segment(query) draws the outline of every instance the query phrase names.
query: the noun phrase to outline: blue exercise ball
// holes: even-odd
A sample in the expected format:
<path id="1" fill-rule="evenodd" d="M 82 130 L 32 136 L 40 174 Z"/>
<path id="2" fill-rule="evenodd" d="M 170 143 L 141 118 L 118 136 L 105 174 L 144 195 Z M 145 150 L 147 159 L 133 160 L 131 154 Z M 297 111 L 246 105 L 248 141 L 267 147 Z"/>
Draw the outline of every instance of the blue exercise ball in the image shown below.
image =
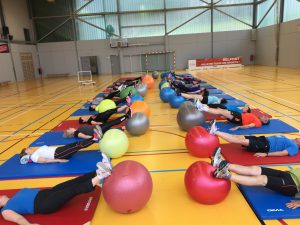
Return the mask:
<path id="1" fill-rule="evenodd" d="M 168 88 L 163 88 L 160 92 L 160 97 L 163 102 L 169 102 L 169 100 L 170 100 L 172 96 L 176 94 L 174 90 L 171 88 L 166 87 Z"/>
<path id="2" fill-rule="evenodd" d="M 136 101 L 144 101 L 144 99 L 140 94 L 136 94 L 132 96 L 131 97 L 131 102 L 134 103 Z"/>
<path id="3" fill-rule="evenodd" d="M 172 108 L 179 108 L 181 104 L 185 102 L 185 98 L 184 97 L 175 95 L 176 96 L 173 96 L 171 97 L 169 102 Z"/>

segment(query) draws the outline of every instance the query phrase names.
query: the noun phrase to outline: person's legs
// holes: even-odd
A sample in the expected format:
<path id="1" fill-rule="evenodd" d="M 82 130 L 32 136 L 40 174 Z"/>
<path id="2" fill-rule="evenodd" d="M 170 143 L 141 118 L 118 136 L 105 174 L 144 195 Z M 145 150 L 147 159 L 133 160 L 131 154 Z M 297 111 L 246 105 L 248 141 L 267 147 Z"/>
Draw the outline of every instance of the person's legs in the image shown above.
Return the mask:
<path id="1" fill-rule="evenodd" d="M 94 141 L 92 137 L 91 139 L 87 139 L 82 141 L 69 144 L 68 144 L 64 146 L 58 147 L 55 151 L 55 158 L 58 159 L 66 159 L 70 158 L 70 157 L 81 149 L 86 148 L 96 142 Z"/>
<path id="2" fill-rule="evenodd" d="M 224 132 L 218 131 L 216 131 L 215 134 L 220 137 L 229 142 L 230 143 L 235 143 L 240 144 L 244 146 L 249 146 L 249 139 L 246 139 L 245 136 L 236 135 L 232 135 Z"/>
<path id="3" fill-rule="evenodd" d="M 208 108 L 216 108 L 227 109 L 227 107 L 225 105 L 221 104 L 206 104 L 210 107 Z"/>
<path id="4" fill-rule="evenodd" d="M 106 99 L 112 99 L 112 98 L 117 96 L 120 92 L 119 90 L 109 93 L 106 97 L 103 98 Z"/>
<path id="5" fill-rule="evenodd" d="M 63 188 L 59 189 L 48 189 L 40 191 L 36 197 L 34 205 L 35 207 L 35 213 L 39 213 L 44 214 L 55 212 L 57 210 L 74 197 L 78 195 L 83 193 L 87 193 L 93 191 L 96 184 L 100 183 L 100 179 L 99 177 L 95 175 L 94 177 L 83 182 L 79 183 L 75 183 L 72 185 L 67 185 Z"/>
<path id="6" fill-rule="evenodd" d="M 100 126 L 103 133 L 104 133 L 112 127 L 121 123 L 128 118 L 128 115 L 127 114 L 125 115 L 110 121 L 107 121 L 107 122 L 100 125 L 98 126 Z"/>
<path id="7" fill-rule="evenodd" d="M 193 94 L 181 93 L 181 96 L 187 99 L 195 99 L 195 98 L 200 100 L 201 102 L 203 98 L 204 97 L 198 94 Z"/>

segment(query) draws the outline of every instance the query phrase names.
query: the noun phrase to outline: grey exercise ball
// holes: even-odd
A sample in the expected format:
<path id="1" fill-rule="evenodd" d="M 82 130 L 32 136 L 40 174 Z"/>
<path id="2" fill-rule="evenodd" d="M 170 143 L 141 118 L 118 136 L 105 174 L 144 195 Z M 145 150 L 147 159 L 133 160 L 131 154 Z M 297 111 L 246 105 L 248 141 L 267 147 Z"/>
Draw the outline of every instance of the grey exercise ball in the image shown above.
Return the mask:
<path id="1" fill-rule="evenodd" d="M 146 95 L 148 88 L 147 84 L 142 83 L 142 84 L 137 85 L 136 89 L 138 92 L 138 93 L 144 97 Z"/>
<path id="2" fill-rule="evenodd" d="M 130 134 L 134 136 L 137 136 L 145 134 L 149 127 L 149 121 L 148 117 L 144 114 L 140 112 L 136 112 L 131 118 L 126 121 L 126 129 L 129 133 Z"/>
<path id="3" fill-rule="evenodd" d="M 159 77 L 159 73 L 157 71 L 153 71 L 152 73 L 152 77 L 155 79 L 157 79 Z"/>
<path id="4" fill-rule="evenodd" d="M 180 106 L 180 107 L 178 111 L 177 118 L 177 122 L 179 126 L 182 130 L 187 131 L 193 127 L 195 126 L 199 126 L 205 123 L 205 118 L 204 113 L 198 110 L 192 103 L 186 102 Z"/>

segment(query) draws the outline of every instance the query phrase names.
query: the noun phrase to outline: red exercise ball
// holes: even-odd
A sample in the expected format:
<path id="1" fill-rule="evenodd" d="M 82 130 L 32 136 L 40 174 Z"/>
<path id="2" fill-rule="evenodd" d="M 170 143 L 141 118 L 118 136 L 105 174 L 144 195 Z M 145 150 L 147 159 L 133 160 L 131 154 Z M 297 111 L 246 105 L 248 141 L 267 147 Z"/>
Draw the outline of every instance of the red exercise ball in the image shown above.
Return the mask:
<path id="1" fill-rule="evenodd" d="M 148 89 L 152 89 L 154 85 L 154 81 L 153 77 L 149 75 L 145 75 L 143 79 L 142 78 L 142 83 L 147 84 L 148 88 Z"/>
<path id="2" fill-rule="evenodd" d="M 143 208 L 146 204 L 150 198 L 152 193 L 152 179 L 150 174 L 148 170 L 141 164 L 137 162 L 129 160 L 126 160 L 116 165 L 112 170 L 112 174 L 104 180 L 103 187 L 103 192 L 104 198 L 109 206 L 116 211 L 120 213 L 130 213 L 135 212 Z"/>
<path id="3" fill-rule="evenodd" d="M 219 140 L 217 136 L 209 134 L 206 129 L 200 126 L 196 126 L 191 129 L 190 129 L 186 135 L 185 140 L 186 147 L 191 154 L 197 157 L 203 158 L 207 158 L 210 157 L 215 149 L 220 146 Z"/>
<path id="4" fill-rule="evenodd" d="M 230 180 L 220 179 L 213 177 L 213 173 L 215 169 L 213 166 L 206 162 L 199 161 L 192 164 L 186 171 L 184 180 L 186 189 L 190 196 L 195 200 L 200 203 L 205 204 L 216 204 L 224 200 L 228 194 L 230 190 L 231 186 Z"/>

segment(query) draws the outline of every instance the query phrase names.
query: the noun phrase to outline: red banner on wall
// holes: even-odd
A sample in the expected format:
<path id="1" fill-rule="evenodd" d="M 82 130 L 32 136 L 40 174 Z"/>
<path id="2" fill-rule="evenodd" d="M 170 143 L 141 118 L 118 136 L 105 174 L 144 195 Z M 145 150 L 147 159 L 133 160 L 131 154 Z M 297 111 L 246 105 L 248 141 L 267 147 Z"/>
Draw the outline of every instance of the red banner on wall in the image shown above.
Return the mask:
<path id="1" fill-rule="evenodd" d="M 214 58 L 200 59 L 196 59 L 196 67 L 207 66 L 212 66 L 225 65 L 238 64 L 242 64 L 242 57 L 228 57 L 226 58 Z"/>
<path id="2" fill-rule="evenodd" d="M 8 53 L 9 51 L 9 49 L 8 44 L 0 44 L 0 53 Z"/>

